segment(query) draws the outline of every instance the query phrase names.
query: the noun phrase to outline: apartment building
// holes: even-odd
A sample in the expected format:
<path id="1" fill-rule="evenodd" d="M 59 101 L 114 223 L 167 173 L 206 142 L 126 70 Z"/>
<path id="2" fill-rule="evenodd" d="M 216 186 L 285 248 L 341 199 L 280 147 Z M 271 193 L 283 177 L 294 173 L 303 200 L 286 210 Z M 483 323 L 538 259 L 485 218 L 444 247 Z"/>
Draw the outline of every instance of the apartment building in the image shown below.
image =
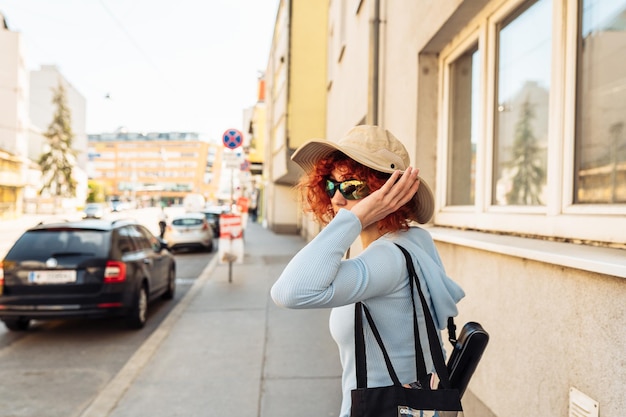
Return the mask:
<path id="1" fill-rule="evenodd" d="M 595 415 L 621 417 L 626 409 L 626 366 L 623 360 L 626 350 L 623 320 L 626 315 L 626 138 L 624 132 L 626 93 L 626 0 L 442 0 L 438 1 L 354 0 L 329 0 L 325 34 L 310 29 L 309 37 L 323 36 L 326 57 L 315 61 L 309 71 L 325 66 L 325 82 L 315 90 L 325 94 L 324 138 L 338 138 L 355 125 L 367 123 L 384 125 L 405 143 L 413 161 L 436 194 L 435 216 L 427 228 L 434 237 L 449 275 L 462 285 L 467 295 L 461 302 L 458 323 L 473 320 L 482 323 L 491 335 L 490 343 L 463 399 L 466 415 L 488 417 L 531 415 Z M 313 128 L 297 132 L 289 128 L 289 120 L 312 115 L 290 103 L 298 98 L 284 92 L 299 76 L 294 69 L 300 46 L 287 40 L 289 32 L 309 29 L 296 21 L 300 1 L 281 1 L 268 68 L 268 140 L 271 153 L 270 179 L 275 191 L 268 204 L 280 205 L 285 212 L 274 216 L 274 222 L 285 221 L 309 239 L 314 228 L 299 213 L 292 187 L 298 172 L 287 164 L 290 154 L 305 140 L 320 135 Z"/>
<path id="2" fill-rule="evenodd" d="M 4 17 L 0 12 L 0 51 L 3 57 L 3 62 L 0 68 L 0 217 L 12 217 L 22 212 L 23 208 L 23 198 L 28 166 L 27 151 L 27 138 L 26 129 L 28 125 L 28 75 L 21 52 L 21 39 L 19 34 L 10 30 Z"/>
<path id="3" fill-rule="evenodd" d="M 200 193 L 209 201 L 216 199 L 221 169 L 214 169 L 216 160 L 221 161 L 223 145 L 212 144 L 202 138 L 197 132 L 175 132 L 147 133 L 118 132 L 88 135 L 89 151 L 88 175 L 90 179 L 97 182 L 104 187 L 108 199 L 118 198 L 144 206 L 155 205 L 160 202 L 167 203 L 180 203 L 187 193 Z"/>
<path id="4" fill-rule="evenodd" d="M 266 99 L 267 107 L 265 172 L 268 182 L 265 202 L 268 225 L 273 230 L 280 233 L 296 233 L 302 224 L 302 212 L 293 193 L 293 185 L 302 173 L 301 169 L 289 159 L 296 147 L 311 137 L 325 137 L 326 119 L 326 38 L 328 27 L 328 0 L 293 0 L 280 2 L 278 9 L 266 74 Z"/>
<path id="5" fill-rule="evenodd" d="M 35 71 L 28 71 L 25 64 L 22 49 L 22 35 L 10 29 L 1 13 L 2 23 L 0 30 L 0 48 L 3 58 L 0 77 L 0 216 L 9 217 L 17 216 L 23 213 L 48 212 L 58 209 L 55 199 L 39 196 L 41 172 L 37 162 L 45 150 L 47 140 L 44 135 L 53 119 L 55 108 L 52 100 L 54 91 L 61 84 L 66 92 L 67 105 L 71 114 L 73 137 L 73 148 L 76 152 L 77 162 L 72 174 L 77 182 L 76 197 L 63 199 L 64 208 L 72 208 L 83 203 L 87 194 L 86 161 L 86 100 L 67 80 L 54 65 L 45 65 Z"/>

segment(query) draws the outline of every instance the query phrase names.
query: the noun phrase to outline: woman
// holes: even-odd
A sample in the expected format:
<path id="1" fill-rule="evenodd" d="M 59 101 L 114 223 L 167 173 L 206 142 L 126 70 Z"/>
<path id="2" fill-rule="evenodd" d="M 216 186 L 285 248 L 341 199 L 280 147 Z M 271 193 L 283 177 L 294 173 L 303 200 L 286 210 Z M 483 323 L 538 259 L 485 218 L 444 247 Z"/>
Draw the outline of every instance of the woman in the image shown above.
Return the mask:
<path id="1" fill-rule="evenodd" d="M 271 296 L 277 305 L 290 308 L 331 308 L 330 331 L 338 346 L 343 370 L 342 379 L 343 397 L 340 416 L 346 417 L 350 415 L 351 390 L 356 388 L 354 345 L 354 303 L 362 301 L 371 312 L 401 383 L 406 384 L 415 381 L 415 354 L 408 272 L 404 256 L 395 243 L 407 249 L 412 257 L 436 325 L 443 330 L 449 317 L 457 316 L 456 304 L 464 295 L 463 290 L 446 275 L 440 257 L 428 232 L 418 227 L 411 227 L 412 222 L 427 223 L 432 216 L 434 208 L 433 194 L 418 174 L 418 170 L 411 167 L 407 151 L 400 141 L 385 129 L 377 126 L 356 126 L 338 141 L 311 140 L 299 148 L 291 158 L 307 172 L 299 184 L 307 207 L 316 220 L 327 226 L 291 260 L 271 290 Z M 367 367 L 368 387 L 392 385 L 381 351 L 366 326 Z M 343 259 L 351 245 L 360 236 L 363 252 L 352 259 Z M 422 336 L 421 341 L 428 370 L 434 371 L 426 338 Z M 426 334 L 424 318 L 418 309 L 421 336 Z"/>

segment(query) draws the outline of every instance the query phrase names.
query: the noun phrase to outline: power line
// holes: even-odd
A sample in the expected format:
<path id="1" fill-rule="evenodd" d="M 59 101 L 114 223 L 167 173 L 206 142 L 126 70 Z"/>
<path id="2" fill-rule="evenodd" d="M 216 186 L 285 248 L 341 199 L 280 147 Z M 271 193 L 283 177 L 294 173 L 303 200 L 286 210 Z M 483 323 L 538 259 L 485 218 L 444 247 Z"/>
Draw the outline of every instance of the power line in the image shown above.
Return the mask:
<path id="1" fill-rule="evenodd" d="M 165 76 L 164 77 L 159 68 L 154 62 L 151 58 L 144 50 L 135 40 L 130 33 L 126 28 L 116 16 L 106 5 L 103 0 L 99 0 L 100 4 L 107 13 L 118 27 L 121 30 L 131 43 L 140 53 L 143 57 L 153 68 L 166 84 L 171 85 Z"/>

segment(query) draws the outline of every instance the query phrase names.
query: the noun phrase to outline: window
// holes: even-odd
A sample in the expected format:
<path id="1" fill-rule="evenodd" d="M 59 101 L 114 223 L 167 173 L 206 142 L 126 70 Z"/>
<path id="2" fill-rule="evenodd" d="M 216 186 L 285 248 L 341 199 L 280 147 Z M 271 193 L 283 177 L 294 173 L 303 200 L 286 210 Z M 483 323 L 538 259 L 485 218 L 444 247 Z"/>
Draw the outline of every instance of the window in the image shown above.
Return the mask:
<path id="1" fill-rule="evenodd" d="M 161 248 L 161 244 L 159 240 L 147 230 L 142 226 L 138 225 L 136 226 L 139 232 L 143 237 L 143 241 L 148 242 L 150 248 L 155 251 L 159 252 Z"/>
<path id="2" fill-rule="evenodd" d="M 626 203 L 626 85 L 626 0 L 583 0 L 578 35 L 577 103 L 576 160 L 575 203 Z"/>
<path id="3" fill-rule="evenodd" d="M 136 226 L 130 226 L 126 229 L 128 229 L 128 235 L 131 236 L 134 241 L 137 248 L 141 250 L 146 249 L 152 249 L 151 242 L 147 238 L 142 232 L 139 226 L 135 225 Z"/>
<path id="4" fill-rule="evenodd" d="M 462 228 L 531 236 L 539 236 L 612 246 L 625 247 L 622 230 L 626 230 L 626 60 L 626 0 L 505 0 L 489 3 L 468 21 L 439 53 L 440 77 L 440 96 L 438 156 L 438 177 L 437 200 L 436 224 Z"/>
<path id="5" fill-rule="evenodd" d="M 479 103 L 479 69 L 480 57 L 477 44 L 473 46 L 449 65 L 450 89 L 449 112 L 449 140 L 448 163 L 449 170 L 447 192 L 447 205 L 472 205 L 475 201 L 476 150 Z"/>
<path id="6" fill-rule="evenodd" d="M 492 205 L 545 205 L 548 131 L 548 104 L 550 93 L 551 55 L 551 14 L 552 2 L 548 0 L 539 0 L 514 13 L 498 25 L 497 36 L 496 104 L 494 150 L 494 182 L 492 192 Z"/>

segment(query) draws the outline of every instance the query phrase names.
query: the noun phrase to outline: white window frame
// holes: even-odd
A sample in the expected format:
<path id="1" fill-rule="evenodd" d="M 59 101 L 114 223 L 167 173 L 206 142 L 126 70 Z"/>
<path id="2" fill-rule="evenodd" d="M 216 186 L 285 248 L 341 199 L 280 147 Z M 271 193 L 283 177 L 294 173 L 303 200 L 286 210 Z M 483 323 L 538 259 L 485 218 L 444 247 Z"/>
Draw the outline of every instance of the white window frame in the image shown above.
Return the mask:
<path id="1" fill-rule="evenodd" d="M 493 165 L 496 47 L 496 39 L 498 24 L 523 4 L 526 0 L 506 0 L 486 8 L 469 23 L 440 53 L 439 66 L 439 111 L 437 179 L 436 212 L 434 220 L 436 225 L 525 236 L 538 236 L 568 241 L 583 242 L 602 242 L 612 246 L 623 247 L 626 243 L 626 204 L 573 204 L 576 98 L 577 28 L 578 0 L 552 0 L 552 68 L 549 105 L 549 123 L 547 181 L 548 200 L 544 206 L 496 206 L 491 203 Z M 459 56 L 477 43 L 480 56 L 480 103 L 479 138 L 476 148 L 476 185 L 474 206 L 446 206 L 448 159 L 447 153 L 450 65 Z"/>

